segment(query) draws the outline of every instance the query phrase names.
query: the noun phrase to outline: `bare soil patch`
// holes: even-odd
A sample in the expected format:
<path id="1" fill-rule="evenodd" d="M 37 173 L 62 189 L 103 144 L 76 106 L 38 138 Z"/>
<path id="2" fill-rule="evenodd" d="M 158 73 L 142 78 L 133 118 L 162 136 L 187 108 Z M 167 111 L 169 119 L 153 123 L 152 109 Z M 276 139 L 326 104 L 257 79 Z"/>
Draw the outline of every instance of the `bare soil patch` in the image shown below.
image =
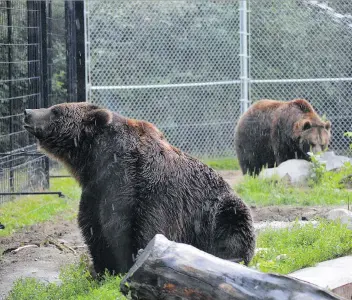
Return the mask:
<path id="1" fill-rule="evenodd" d="M 237 184 L 241 182 L 241 179 L 242 181 L 244 177 L 243 176 L 242 171 L 238 170 L 234 171 L 226 170 L 221 170 L 217 171 L 229 184 L 232 187 Z"/>
<path id="2" fill-rule="evenodd" d="M 0 260 L 0 299 L 4 299 L 12 287 L 14 281 L 22 277 L 34 277 L 46 282 L 53 282 L 58 281 L 59 272 L 62 266 L 79 261 L 80 254 L 87 251 L 75 220 L 71 221 L 62 220 L 58 219 L 57 222 L 47 222 L 29 227 L 8 237 L 0 239 L 0 248 L 5 251 Z M 17 253 L 13 253 L 12 250 L 27 245 L 34 245 L 36 246 L 20 249 Z"/>
<path id="3" fill-rule="evenodd" d="M 320 217 L 324 219 L 329 211 L 335 208 L 347 208 L 347 206 L 267 206 L 263 207 L 255 206 L 251 206 L 251 209 L 254 220 L 254 222 L 264 222 L 283 221 L 287 222 L 290 221 L 294 221 L 297 219 L 306 221 L 315 219 Z"/>

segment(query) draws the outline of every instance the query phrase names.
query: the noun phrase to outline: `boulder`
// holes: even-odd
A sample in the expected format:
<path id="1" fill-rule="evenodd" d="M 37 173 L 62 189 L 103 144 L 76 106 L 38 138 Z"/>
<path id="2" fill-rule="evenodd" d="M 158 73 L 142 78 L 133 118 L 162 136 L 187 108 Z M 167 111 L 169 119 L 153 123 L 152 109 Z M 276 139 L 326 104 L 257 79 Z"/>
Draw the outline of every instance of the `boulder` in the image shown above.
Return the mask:
<path id="1" fill-rule="evenodd" d="M 259 174 L 259 178 L 272 178 L 273 176 L 277 176 L 281 179 L 285 179 L 292 184 L 302 184 L 302 185 L 306 184 L 307 178 L 309 177 L 311 169 L 311 163 L 305 160 L 301 159 L 292 159 L 286 161 L 282 163 L 277 167 L 273 168 L 263 169 L 261 173 Z"/>
<path id="2" fill-rule="evenodd" d="M 327 171 L 336 170 L 340 169 L 344 164 L 348 162 L 352 163 L 352 159 L 348 157 L 344 156 L 337 155 L 332 151 L 327 151 L 322 154 L 319 159 L 320 162 L 324 162 L 326 166 L 326 169 Z"/>
<path id="3" fill-rule="evenodd" d="M 347 224 L 347 228 L 351 230 L 352 230 L 352 212 L 346 209 L 338 208 L 332 210 L 327 213 L 327 219 L 330 220 L 338 220 L 343 224 Z"/>
<path id="4" fill-rule="evenodd" d="M 281 180 L 285 180 L 289 183 L 296 185 L 306 185 L 311 172 L 312 163 L 302 159 L 292 159 L 286 161 L 282 163 L 277 167 L 273 168 L 263 169 L 259 175 L 260 178 L 271 178 L 274 176 L 278 176 Z M 328 151 L 330 152 L 325 152 L 316 158 L 323 164 L 324 164 L 327 171 L 335 170 L 339 170 L 345 163 L 350 162 L 352 165 L 352 159 L 348 157 L 336 155 L 333 151 Z"/>

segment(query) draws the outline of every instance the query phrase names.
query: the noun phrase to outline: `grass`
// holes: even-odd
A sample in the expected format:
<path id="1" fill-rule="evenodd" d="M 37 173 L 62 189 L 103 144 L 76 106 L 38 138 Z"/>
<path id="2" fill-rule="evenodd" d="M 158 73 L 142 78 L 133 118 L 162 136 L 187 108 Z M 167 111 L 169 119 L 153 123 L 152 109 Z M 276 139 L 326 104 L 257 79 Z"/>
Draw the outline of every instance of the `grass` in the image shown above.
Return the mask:
<path id="1" fill-rule="evenodd" d="M 61 191 L 67 197 L 61 198 L 56 195 L 47 195 L 25 196 L 15 199 L 17 200 L 6 202 L 0 206 L 0 222 L 5 225 L 5 229 L 0 231 L 0 237 L 7 236 L 24 227 L 36 224 L 36 223 L 51 220 L 56 216 L 65 211 L 65 218 L 74 218 L 77 213 L 77 207 L 81 191 L 78 185 L 73 178 L 51 178 L 51 191 Z"/>
<path id="2" fill-rule="evenodd" d="M 224 157 L 223 158 L 207 159 L 201 159 L 201 161 L 212 168 L 216 170 L 240 170 L 240 168 L 238 160 L 236 158 Z"/>
<path id="3" fill-rule="evenodd" d="M 88 268 L 87 258 L 83 256 L 79 263 L 67 266 L 62 269 L 59 276 L 62 284 L 50 283 L 48 284 L 32 278 L 25 278 L 16 281 L 9 295 L 8 300 L 30 300 L 34 299 L 39 300 L 55 299 L 90 300 L 107 300 L 111 299 L 118 300 L 126 299 L 119 291 L 119 285 L 121 278 L 108 275 L 105 275 L 104 279 L 99 282 L 93 279 L 90 274 Z"/>
<path id="4" fill-rule="evenodd" d="M 320 220 L 315 229 L 314 224 L 308 224 L 302 227 L 297 223 L 290 229 L 287 228 L 278 230 L 270 229 L 266 229 L 259 234 L 257 240 L 257 248 L 264 248 L 264 250 L 258 252 L 249 265 L 263 272 L 267 272 L 283 274 L 287 274 L 305 267 L 313 266 L 320 262 L 350 254 L 352 253 L 352 232 L 346 226 L 336 222 L 330 222 L 326 220 Z"/>
<path id="5" fill-rule="evenodd" d="M 279 230 L 267 229 L 259 233 L 257 241 L 257 247 L 265 249 L 257 252 L 249 266 L 264 272 L 287 274 L 305 267 L 313 266 L 319 262 L 331 259 L 352 253 L 352 231 L 346 228 L 346 226 L 335 222 L 329 222 L 325 220 L 318 220 L 320 221 L 316 227 L 312 224 L 301 226 L 297 222 L 292 228 L 280 229 Z M 8 300 L 25 300 L 64 299 L 127 299 L 119 293 L 119 284 L 122 277 L 115 277 L 106 275 L 103 281 L 99 282 L 94 280 L 89 273 L 88 268 L 87 259 L 83 257 L 80 263 L 67 266 L 60 273 L 61 284 L 53 283 L 45 283 L 33 278 L 28 278 L 17 280 L 9 296 Z"/>
<path id="6" fill-rule="evenodd" d="M 331 171 L 323 173 L 320 182 L 313 184 L 309 187 L 304 188 L 300 187 L 290 186 L 285 182 L 275 179 L 266 179 L 256 178 L 249 176 L 245 176 L 244 180 L 233 188 L 240 195 L 243 200 L 249 204 L 254 204 L 263 206 L 272 205 L 342 205 L 347 204 L 351 193 L 340 183 L 340 180 L 346 176 L 352 174 L 352 168 L 351 164 L 346 165 L 338 172 Z"/>

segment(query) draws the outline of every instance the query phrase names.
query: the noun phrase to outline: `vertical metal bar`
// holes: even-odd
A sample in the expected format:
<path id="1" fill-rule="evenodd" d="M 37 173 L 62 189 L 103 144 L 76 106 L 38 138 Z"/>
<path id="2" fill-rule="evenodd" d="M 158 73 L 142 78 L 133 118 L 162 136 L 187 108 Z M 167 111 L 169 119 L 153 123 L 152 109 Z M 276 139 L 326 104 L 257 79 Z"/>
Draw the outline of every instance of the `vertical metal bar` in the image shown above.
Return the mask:
<path id="1" fill-rule="evenodd" d="M 90 51 L 89 30 L 89 0 L 85 0 L 87 1 L 84 1 L 84 17 L 83 15 L 84 21 L 84 38 L 85 44 L 84 42 L 85 52 L 85 82 L 86 92 L 85 97 L 86 101 L 90 101 L 90 91 L 91 93 L 90 84 Z"/>
<path id="2" fill-rule="evenodd" d="M 248 74 L 247 72 L 248 78 L 248 105 L 247 110 L 251 104 L 251 58 L 250 60 L 251 56 L 251 30 L 250 26 L 251 22 L 250 16 L 251 18 L 251 10 L 250 6 L 251 4 L 251 0 L 247 0 L 247 27 L 248 37 L 247 42 L 248 48 Z"/>
<path id="3" fill-rule="evenodd" d="M 65 1 L 65 17 L 66 39 L 66 50 L 67 48 L 66 55 L 66 76 L 68 91 L 68 102 L 77 102 L 77 75 L 76 52 L 76 31 L 75 16 L 74 1 Z"/>
<path id="4" fill-rule="evenodd" d="M 47 14 L 47 1 L 40 1 L 40 17 L 41 39 L 41 97 L 42 103 L 41 107 L 49 107 L 48 91 L 48 49 Z M 49 179 L 50 181 L 49 172 L 49 159 L 45 156 L 44 161 L 45 182 L 44 187 L 49 189 Z"/>
<path id="5" fill-rule="evenodd" d="M 38 92 L 33 90 L 33 84 L 31 78 L 36 77 L 35 68 L 36 63 L 30 63 L 31 61 L 35 61 L 36 59 L 34 45 L 32 45 L 36 43 L 34 26 L 35 28 L 37 24 L 36 24 L 34 16 L 35 16 L 34 11 L 36 8 L 33 2 L 33 0 L 27 0 L 27 26 L 28 24 L 27 33 L 28 46 L 27 53 L 27 57 L 28 63 L 27 65 L 29 82 L 28 93 L 30 95 Z M 29 102 L 30 107 L 28 108 L 35 108 L 37 107 L 32 107 L 31 102 Z"/>
<path id="6" fill-rule="evenodd" d="M 32 43 L 34 43 L 32 36 L 33 32 L 31 27 L 35 27 L 34 26 L 32 19 L 32 14 L 31 10 L 33 10 L 34 9 L 32 5 L 33 4 L 31 0 L 27 0 L 26 2 L 27 12 L 27 39 L 28 43 L 27 54 L 27 58 L 28 62 L 35 59 L 32 58 Z M 27 65 L 27 69 L 29 81 L 28 94 L 33 94 L 31 82 L 30 78 L 34 77 L 33 74 L 33 66 L 29 62 Z"/>
<path id="7" fill-rule="evenodd" d="M 41 107 L 48 107 L 49 103 L 48 94 L 48 45 L 47 22 L 47 1 L 40 1 L 40 12 L 41 44 L 41 90 L 42 98 L 41 96 L 42 103 Z"/>
<path id="8" fill-rule="evenodd" d="M 52 27 L 52 0 L 48 0 L 46 8 L 47 8 L 47 19 L 46 17 L 47 23 L 46 21 L 47 27 L 47 64 L 48 68 L 47 79 L 47 85 L 48 91 L 47 106 L 45 107 L 51 107 L 49 106 L 53 105 L 52 98 L 53 97 L 52 92 L 53 67 L 53 58 L 52 35 L 53 32 Z"/>
<path id="9" fill-rule="evenodd" d="M 13 134 L 14 130 L 13 117 L 13 92 L 12 87 L 13 89 L 12 79 L 13 71 L 12 66 L 13 68 L 12 62 L 13 58 L 12 45 L 12 21 L 11 0 L 6 0 L 7 20 L 7 33 L 8 55 L 8 81 L 9 93 L 8 91 L 9 99 L 9 121 L 10 141 L 9 139 L 10 147 L 10 164 L 9 166 L 10 170 L 9 179 L 10 191 L 14 193 L 14 179 L 13 160 L 12 153 L 14 150 L 14 145 Z"/>
<path id="10" fill-rule="evenodd" d="M 85 60 L 86 56 L 85 45 L 85 25 L 84 1 L 80 0 L 78 1 L 74 1 L 75 14 L 76 34 L 76 53 L 75 58 L 76 56 L 77 88 L 77 101 L 82 102 L 86 102 L 86 69 Z"/>
<path id="11" fill-rule="evenodd" d="M 240 6 L 239 10 L 240 14 L 240 64 L 241 70 L 240 74 L 241 90 L 241 115 L 248 109 L 249 105 L 249 87 L 248 66 L 248 61 L 249 57 L 248 52 L 248 39 L 247 41 L 248 33 L 248 26 L 247 28 L 248 23 L 247 16 L 248 12 L 247 5 L 247 0 L 240 0 Z"/>

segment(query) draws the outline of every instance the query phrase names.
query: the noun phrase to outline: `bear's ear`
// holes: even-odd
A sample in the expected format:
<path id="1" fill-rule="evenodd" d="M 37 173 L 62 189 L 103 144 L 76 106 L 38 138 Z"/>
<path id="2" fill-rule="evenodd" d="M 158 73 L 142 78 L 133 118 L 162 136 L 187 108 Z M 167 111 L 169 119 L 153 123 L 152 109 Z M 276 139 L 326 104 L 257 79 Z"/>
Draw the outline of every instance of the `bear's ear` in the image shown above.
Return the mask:
<path id="1" fill-rule="evenodd" d="M 83 122 L 87 124 L 92 124 L 99 127 L 103 127 L 109 125 L 112 121 L 113 116 L 111 112 L 105 109 L 95 109 L 97 110 L 93 110 L 87 113 L 88 114 L 84 117 Z"/>
<path id="2" fill-rule="evenodd" d="M 303 113 L 308 113 L 313 111 L 313 109 L 311 105 L 312 104 L 309 104 L 306 100 L 302 99 L 295 99 L 294 101 L 293 99 L 293 104 L 297 106 Z"/>
<path id="3" fill-rule="evenodd" d="M 331 128 L 331 122 L 330 121 L 326 121 L 324 127 L 325 129 L 329 131 Z"/>
<path id="4" fill-rule="evenodd" d="M 304 131 L 310 129 L 312 127 L 312 123 L 308 120 L 307 120 L 303 123 L 302 130 Z"/>

